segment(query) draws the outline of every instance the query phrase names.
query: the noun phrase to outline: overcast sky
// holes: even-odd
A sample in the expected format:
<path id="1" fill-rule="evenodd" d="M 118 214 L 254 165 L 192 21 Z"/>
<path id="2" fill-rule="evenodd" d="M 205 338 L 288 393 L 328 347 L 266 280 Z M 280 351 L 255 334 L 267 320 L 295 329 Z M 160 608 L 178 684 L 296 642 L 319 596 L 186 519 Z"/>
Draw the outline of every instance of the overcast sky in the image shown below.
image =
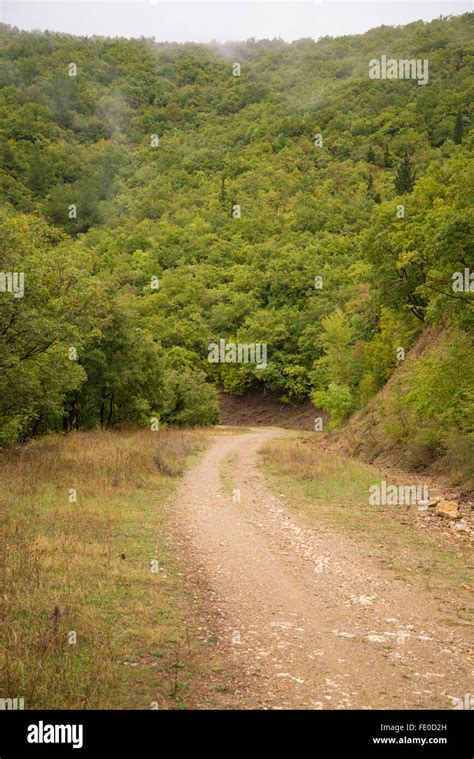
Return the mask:
<path id="1" fill-rule="evenodd" d="M 135 37 L 140 36 L 154 37 L 159 41 L 222 41 L 280 37 L 289 41 L 303 37 L 333 36 L 360 33 L 382 24 L 405 24 L 418 19 L 431 20 L 441 15 L 457 15 L 471 10 L 471 1 L 439 2 L 428 0 L 405 2 L 382 0 L 371 2 L 328 0 L 314 2 L 306 0 L 255 0 L 251 3 L 240 0 L 214 0 L 208 3 L 197 0 L 128 0 L 121 2 L 114 0 L 54 0 L 48 3 L 41 0 L 0 0 L 0 17 L 3 22 L 27 30 L 37 29 L 66 32 L 78 35 L 94 35 Z"/>

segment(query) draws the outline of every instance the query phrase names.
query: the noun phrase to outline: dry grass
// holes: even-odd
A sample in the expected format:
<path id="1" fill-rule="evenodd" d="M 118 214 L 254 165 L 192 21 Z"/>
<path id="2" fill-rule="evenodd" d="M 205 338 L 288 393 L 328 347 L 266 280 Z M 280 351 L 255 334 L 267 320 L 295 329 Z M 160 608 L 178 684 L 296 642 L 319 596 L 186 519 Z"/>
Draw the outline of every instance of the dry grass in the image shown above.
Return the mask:
<path id="1" fill-rule="evenodd" d="M 301 511 L 311 524 L 319 529 L 345 534 L 367 546 L 367 550 L 381 565 L 427 590 L 444 591 L 443 597 L 462 619 L 469 615 L 469 588 L 472 584 L 472 557 L 468 543 L 439 531 L 433 532 L 422 526 L 423 522 L 413 507 L 395 506 L 371 506 L 368 502 L 369 486 L 388 478 L 379 469 L 362 462 L 322 450 L 308 434 L 296 437 L 273 440 L 262 451 L 262 462 L 265 472 L 280 492 L 287 496 L 289 505 Z"/>
<path id="2" fill-rule="evenodd" d="M 181 472 L 187 457 L 203 444 L 202 433 L 163 430 L 159 432 L 94 432 L 42 438 L 23 448 L 0 452 L 1 487 L 0 491 L 1 521 L 3 533 L 5 580 L 2 602 L 1 697 L 25 697 L 25 708 L 149 708 L 154 701 L 162 708 L 183 707 L 187 680 L 192 673 L 193 652 L 186 632 L 187 603 L 168 527 L 169 508 L 165 502 L 173 486 L 172 478 Z M 151 560 L 158 560 L 159 572 L 151 572 Z M 69 500 L 71 489 L 77 490 L 77 502 Z M 77 643 L 71 643 L 75 631 Z"/>
<path id="3" fill-rule="evenodd" d="M 238 460 L 238 455 L 235 453 L 231 453 L 221 459 L 220 470 L 220 480 L 225 493 L 232 496 L 234 489 L 235 468 Z"/>

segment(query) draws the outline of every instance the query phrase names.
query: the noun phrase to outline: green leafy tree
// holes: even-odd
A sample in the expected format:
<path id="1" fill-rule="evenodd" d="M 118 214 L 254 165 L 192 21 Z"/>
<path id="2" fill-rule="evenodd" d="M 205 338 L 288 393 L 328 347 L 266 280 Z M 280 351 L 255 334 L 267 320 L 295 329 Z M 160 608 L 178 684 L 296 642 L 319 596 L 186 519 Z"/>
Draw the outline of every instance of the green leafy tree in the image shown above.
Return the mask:
<path id="1" fill-rule="evenodd" d="M 415 181 L 415 173 L 412 162 L 407 150 L 406 150 L 400 163 L 397 170 L 394 182 L 397 193 L 401 195 L 409 193 L 412 191 Z"/>
<path id="2" fill-rule="evenodd" d="M 318 408 L 322 408 L 330 413 L 330 420 L 327 426 L 331 429 L 340 426 L 349 416 L 355 408 L 354 400 L 350 389 L 346 386 L 331 382 L 325 391 L 314 391 L 311 395 L 311 399 L 314 405 Z"/>
<path id="3" fill-rule="evenodd" d="M 464 127 L 462 114 L 460 109 L 458 109 L 455 124 L 453 136 L 454 143 L 458 145 L 462 143 L 464 134 Z"/>

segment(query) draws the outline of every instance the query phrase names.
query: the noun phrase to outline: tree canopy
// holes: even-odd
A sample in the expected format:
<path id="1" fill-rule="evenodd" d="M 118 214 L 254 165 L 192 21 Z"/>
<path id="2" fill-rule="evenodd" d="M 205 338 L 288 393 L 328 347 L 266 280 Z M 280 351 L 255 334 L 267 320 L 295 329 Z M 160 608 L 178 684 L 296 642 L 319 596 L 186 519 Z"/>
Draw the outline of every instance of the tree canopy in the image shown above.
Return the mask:
<path id="1" fill-rule="evenodd" d="M 25 273 L 25 297 L 0 289 L 0 445 L 43 431 L 125 423 L 208 424 L 218 419 L 215 383 L 237 395 L 262 386 L 289 403 L 311 398 L 333 412 L 335 424 L 363 405 L 381 388 L 397 365 L 400 346 L 408 351 L 425 323 L 449 323 L 460 335 L 472 335 L 472 290 L 453 291 L 453 275 L 472 268 L 472 144 L 473 18 L 471 14 L 394 28 L 382 26 L 363 35 L 286 43 L 279 40 L 251 40 L 227 45 L 163 44 L 147 39 L 115 39 L 26 32 L 0 25 L 1 193 L 1 271 Z M 429 83 L 422 87 L 414 80 L 371 80 L 369 61 L 383 50 L 389 57 L 429 59 Z M 268 364 L 208 363 L 208 344 L 220 341 L 268 345 Z"/>

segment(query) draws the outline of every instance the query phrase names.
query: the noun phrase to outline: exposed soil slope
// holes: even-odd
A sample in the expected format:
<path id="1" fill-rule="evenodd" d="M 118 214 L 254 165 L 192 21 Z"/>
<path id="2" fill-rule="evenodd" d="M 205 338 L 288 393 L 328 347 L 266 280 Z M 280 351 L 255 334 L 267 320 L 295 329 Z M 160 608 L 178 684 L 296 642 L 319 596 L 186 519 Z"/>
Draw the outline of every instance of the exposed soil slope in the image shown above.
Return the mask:
<path id="1" fill-rule="evenodd" d="M 323 415 L 309 401 L 299 405 L 286 405 L 274 397 L 261 391 L 254 391 L 242 397 L 231 396 L 223 392 L 219 393 L 220 424 L 232 426 L 275 426 L 285 429 L 298 429 L 310 431 L 315 428 L 315 417 Z"/>

